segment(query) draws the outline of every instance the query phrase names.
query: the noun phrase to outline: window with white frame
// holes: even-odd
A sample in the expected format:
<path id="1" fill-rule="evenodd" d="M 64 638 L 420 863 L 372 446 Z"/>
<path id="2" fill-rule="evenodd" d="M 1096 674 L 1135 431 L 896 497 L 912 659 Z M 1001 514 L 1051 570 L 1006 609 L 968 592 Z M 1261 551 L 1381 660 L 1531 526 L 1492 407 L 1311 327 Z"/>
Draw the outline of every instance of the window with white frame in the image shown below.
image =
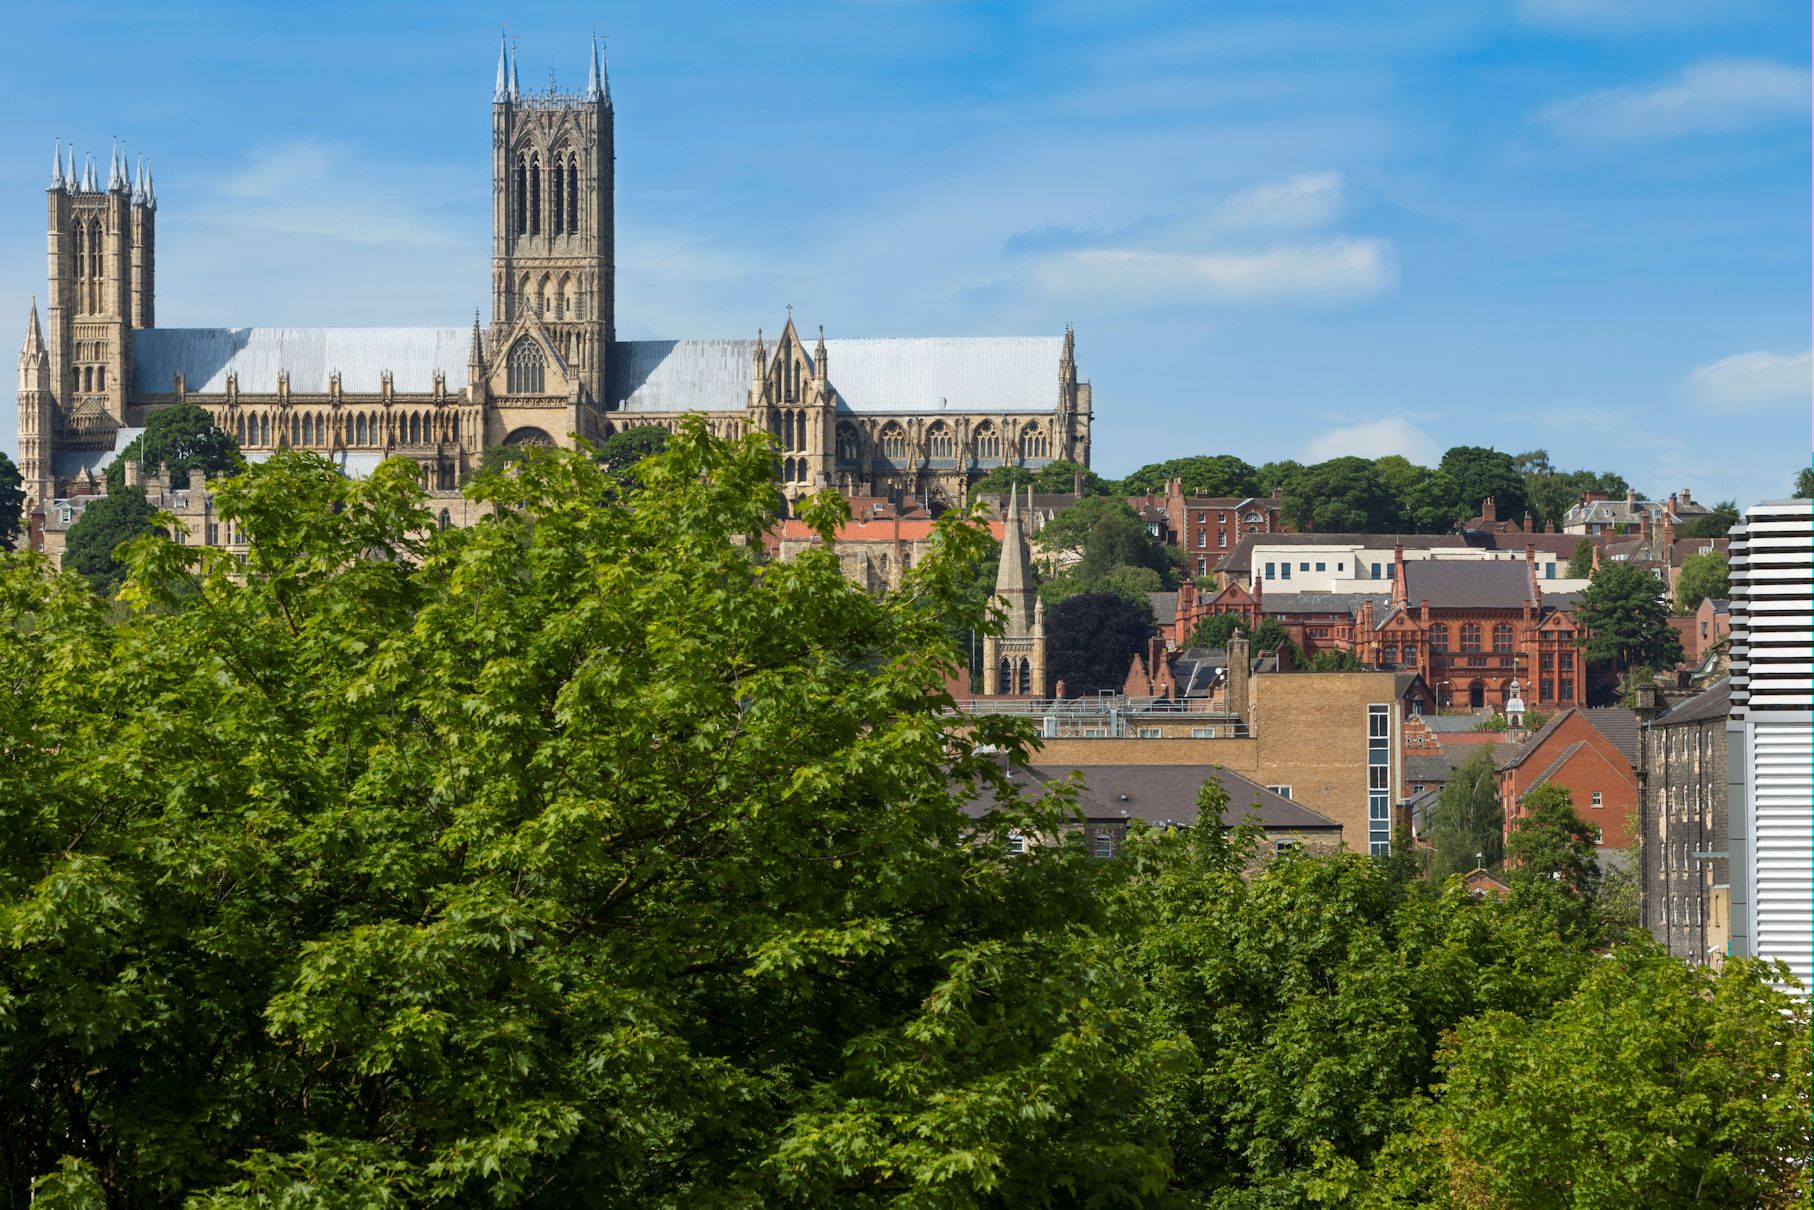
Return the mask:
<path id="1" fill-rule="evenodd" d="M 1390 751 L 1390 705 L 1373 704 L 1368 706 L 1368 852 L 1374 856 L 1387 856 L 1390 852 L 1391 832 Z"/>
<path id="2" fill-rule="evenodd" d="M 1269 785 L 1264 787 L 1269 791 L 1286 799 L 1292 799 L 1292 786 L 1288 784 L 1283 785 Z"/>

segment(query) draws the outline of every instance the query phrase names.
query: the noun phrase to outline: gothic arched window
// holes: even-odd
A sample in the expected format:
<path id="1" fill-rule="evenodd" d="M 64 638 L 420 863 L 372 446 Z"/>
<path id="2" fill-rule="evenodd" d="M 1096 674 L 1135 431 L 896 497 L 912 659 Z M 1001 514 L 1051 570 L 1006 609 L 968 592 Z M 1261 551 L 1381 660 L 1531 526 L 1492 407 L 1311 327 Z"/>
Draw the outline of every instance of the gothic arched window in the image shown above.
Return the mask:
<path id="1" fill-rule="evenodd" d="M 355 439 L 354 444 L 361 446 L 368 444 L 368 433 L 367 420 L 365 414 L 360 414 L 356 417 L 355 428 Z"/>
<path id="2" fill-rule="evenodd" d="M 1481 641 L 1482 631 L 1478 623 L 1472 622 L 1465 622 L 1460 628 L 1460 652 L 1465 653 L 1479 653 L 1481 649 Z"/>
<path id="3" fill-rule="evenodd" d="M 545 358 L 539 345 L 526 336 L 511 347 L 508 362 L 507 388 L 510 394 L 542 394 L 545 388 Z"/>
<path id="4" fill-rule="evenodd" d="M 568 192 L 568 214 L 567 229 L 569 233 L 579 233 L 579 207 L 578 203 L 579 193 L 579 168 L 577 154 L 569 153 L 567 170 Z"/>
<path id="5" fill-rule="evenodd" d="M 1049 458 L 1049 442 L 1046 433 L 1035 426 L 1029 425 L 1023 432 L 1021 442 L 1021 457 L 1026 458 Z"/>
<path id="6" fill-rule="evenodd" d="M 881 432 L 878 444 L 883 457 L 891 461 L 897 462 L 904 461 L 906 454 L 906 438 L 904 430 L 897 425 L 891 423 Z"/>
<path id="7" fill-rule="evenodd" d="M 977 458 L 984 459 L 999 460 L 1001 456 L 1001 440 L 1000 435 L 993 426 L 985 423 L 976 430 L 974 438 L 975 453 Z"/>
<path id="8" fill-rule="evenodd" d="M 529 165 L 529 210 L 530 234 L 539 235 L 541 231 L 541 172 L 538 157 L 531 155 Z"/>
<path id="9" fill-rule="evenodd" d="M 409 440 L 411 444 L 420 444 L 422 439 L 421 417 L 419 413 L 411 413 L 409 420 Z"/>
<path id="10" fill-rule="evenodd" d="M 551 232 L 558 235 L 564 233 L 565 203 L 565 168 L 563 160 L 557 154 L 552 167 L 552 215 Z"/>
<path id="11" fill-rule="evenodd" d="M 861 461 L 861 442 L 856 430 L 852 425 L 842 423 L 838 426 L 836 440 L 836 452 L 839 460 L 849 462 Z"/>
<path id="12" fill-rule="evenodd" d="M 529 171 L 526 157 L 520 156 L 517 167 L 516 179 L 516 234 L 527 234 L 530 210 L 528 187 Z"/>
<path id="13" fill-rule="evenodd" d="M 1499 623 L 1494 626 L 1493 633 L 1493 652 L 1507 655 L 1513 651 L 1514 631 L 1511 623 Z"/>
<path id="14" fill-rule="evenodd" d="M 260 416 L 260 445 L 270 446 L 272 442 L 270 418 L 268 414 Z"/>
<path id="15" fill-rule="evenodd" d="M 1429 630 L 1429 639 L 1432 655 L 1446 654 L 1448 648 L 1449 632 L 1448 625 L 1441 623 L 1433 623 Z"/>
<path id="16" fill-rule="evenodd" d="M 955 439 L 952 433 L 944 425 L 938 424 L 928 434 L 928 457 L 935 459 L 953 459 L 956 455 Z"/>

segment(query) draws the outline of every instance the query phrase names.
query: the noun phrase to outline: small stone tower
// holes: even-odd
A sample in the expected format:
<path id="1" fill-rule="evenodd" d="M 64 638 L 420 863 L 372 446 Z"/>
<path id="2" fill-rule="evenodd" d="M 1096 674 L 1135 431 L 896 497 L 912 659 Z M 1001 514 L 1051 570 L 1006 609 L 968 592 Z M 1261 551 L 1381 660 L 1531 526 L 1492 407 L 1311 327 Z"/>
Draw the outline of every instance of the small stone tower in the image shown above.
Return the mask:
<path id="1" fill-rule="evenodd" d="M 43 506 L 54 494 L 52 462 L 52 431 L 54 408 L 49 353 L 43 338 L 34 296 L 26 335 L 19 361 L 19 419 L 18 436 L 22 484 L 27 500 L 27 511 Z"/>
<path id="2" fill-rule="evenodd" d="M 492 359 L 510 354 L 498 347 L 527 315 L 535 317 L 555 350 L 582 382 L 583 401 L 601 407 L 605 399 L 606 365 L 614 328 L 614 116 L 603 58 L 594 35 L 591 50 L 585 92 L 560 92 L 551 80 L 545 93 L 521 89 L 514 50 L 501 43 L 493 101 L 494 213 Z"/>
<path id="3" fill-rule="evenodd" d="M 1024 696 L 1042 698 L 1049 696 L 1046 681 L 1046 644 L 1043 609 L 1034 580 L 1030 549 L 1021 519 L 1018 490 L 1010 488 L 994 603 L 1005 612 L 1002 633 L 985 635 L 983 645 L 984 696 Z M 1033 492 L 1028 488 L 1029 510 Z"/>
<path id="4" fill-rule="evenodd" d="M 155 191 L 148 165 L 141 160 L 135 171 L 116 145 L 103 183 L 91 155 L 78 171 L 73 147 L 65 164 L 60 143 L 55 151 L 47 196 L 49 296 L 43 341 L 47 363 L 43 401 L 35 388 L 28 402 L 24 384 L 26 366 L 21 362 L 20 428 L 22 444 L 29 423 L 45 446 L 40 457 L 22 452 L 22 457 L 38 459 L 39 474 L 27 477 L 27 491 L 39 491 L 39 504 L 55 490 L 49 448 L 96 451 L 112 449 L 116 429 L 126 423 L 132 363 L 132 331 L 154 325 Z M 48 417 L 39 411 L 48 403 Z"/>

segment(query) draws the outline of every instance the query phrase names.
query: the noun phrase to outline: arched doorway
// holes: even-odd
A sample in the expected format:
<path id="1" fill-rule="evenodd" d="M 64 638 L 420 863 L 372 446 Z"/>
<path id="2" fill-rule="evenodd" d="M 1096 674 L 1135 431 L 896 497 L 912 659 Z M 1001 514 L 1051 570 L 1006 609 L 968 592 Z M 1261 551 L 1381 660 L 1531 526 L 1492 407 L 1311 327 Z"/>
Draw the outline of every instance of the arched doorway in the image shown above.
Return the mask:
<path id="1" fill-rule="evenodd" d="M 1484 707 L 1485 703 L 1485 686 L 1481 680 L 1476 679 L 1470 683 L 1468 690 L 1470 707 L 1477 709 Z"/>

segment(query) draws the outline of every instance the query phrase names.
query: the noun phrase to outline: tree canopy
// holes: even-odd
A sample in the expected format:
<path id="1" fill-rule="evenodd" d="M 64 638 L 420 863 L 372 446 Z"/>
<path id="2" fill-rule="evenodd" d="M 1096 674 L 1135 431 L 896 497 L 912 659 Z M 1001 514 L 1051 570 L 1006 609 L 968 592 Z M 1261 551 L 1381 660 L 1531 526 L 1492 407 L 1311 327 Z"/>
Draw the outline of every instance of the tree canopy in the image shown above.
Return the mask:
<path id="1" fill-rule="evenodd" d="M 1035 544 L 1054 555 L 1073 558 L 1074 562 L 1046 580 L 1040 592 L 1050 606 L 1080 592 L 1114 592 L 1151 614 L 1146 593 L 1178 586 L 1178 552 L 1159 545 L 1133 508 L 1120 497 L 1090 496 L 1059 513 L 1035 535 Z"/>
<path id="2" fill-rule="evenodd" d="M 1638 667 L 1671 668 L 1683 658 L 1679 637 L 1669 624 L 1662 583 L 1644 567 L 1628 562 L 1608 561 L 1592 576 L 1577 609 L 1577 618 L 1588 630 L 1585 652 L 1589 660 L 1610 662 L 1620 669 Z"/>
<path id="3" fill-rule="evenodd" d="M 1120 481 L 1119 492 L 1124 495 L 1163 494 L 1172 478 L 1181 479 L 1183 492 L 1188 496 L 1227 497 L 1243 498 L 1260 494 L 1256 468 L 1232 454 L 1181 457 L 1143 466 Z"/>
<path id="4" fill-rule="evenodd" d="M 1246 633 L 1247 627 L 1238 614 L 1224 613 L 1205 616 L 1196 625 L 1190 637 L 1188 647 L 1226 648 L 1230 639 L 1237 633 Z"/>
<path id="5" fill-rule="evenodd" d="M 142 433 L 126 445 L 103 472 L 110 494 L 124 486 L 124 463 L 137 460 L 145 477 L 164 470 L 174 488 L 188 487 L 192 470 L 201 470 L 210 478 L 236 473 L 246 466 L 236 441 L 228 432 L 216 427 L 209 412 L 197 405 L 185 402 L 163 407 L 151 414 Z"/>
<path id="6" fill-rule="evenodd" d="M 1126 681 L 1134 655 L 1145 651 L 1153 628 L 1151 607 L 1111 591 L 1086 591 L 1069 596 L 1047 610 L 1045 619 L 1048 682 L 1054 686 L 1062 679 L 1069 697 L 1092 696 L 1103 690 L 1119 691 Z"/>
<path id="7" fill-rule="evenodd" d="M 1700 538 L 1723 537 L 1741 518 L 1735 501 L 1729 499 L 1716 502 L 1706 514 L 1690 518 L 1675 528 L 1675 536 L 1683 538 Z"/>
<path id="8" fill-rule="evenodd" d="M 23 532 L 23 519 L 22 514 L 25 496 L 22 486 L 22 476 L 14 463 L 4 452 L 0 450 L 0 549 L 7 550 L 16 549 L 20 537 Z"/>
<path id="9" fill-rule="evenodd" d="M 123 543 L 151 531 L 156 510 L 151 506 L 142 487 L 120 487 L 86 505 L 67 533 L 62 561 L 63 567 L 84 577 L 95 592 L 110 599 L 118 590 L 126 577 L 126 564 L 117 551 Z"/>
<path id="10" fill-rule="evenodd" d="M 1683 561 L 1676 583 L 1677 611 L 1684 614 L 1693 612 L 1704 598 L 1724 599 L 1730 595 L 1730 568 L 1727 554 L 1723 551 L 1714 550 L 1707 553 L 1688 556 Z"/>
<path id="11" fill-rule="evenodd" d="M 1594 546 L 1588 538 L 1583 537 L 1573 546 L 1566 568 L 1567 577 L 1574 579 L 1586 579 L 1592 574 Z"/>
<path id="12" fill-rule="evenodd" d="M 1458 500 L 1470 516 L 1479 512 L 1484 498 L 1493 497 L 1498 517 L 1521 521 L 1528 507 L 1524 477 L 1519 471 L 1511 455 L 1487 447 L 1457 446 L 1445 452 L 1437 469 L 1451 476 L 1458 490 Z"/>
<path id="13" fill-rule="evenodd" d="M 621 476 L 642 459 L 659 453 L 666 448 L 668 433 L 664 427 L 657 425 L 630 426 L 598 443 L 597 455 L 601 463 L 607 470 Z"/>
<path id="14" fill-rule="evenodd" d="M 1537 528 L 1553 525 L 1561 531 L 1567 511 L 1578 503 L 1584 492 L 1603 492 L 1613 496 L 1622 496 L 1629 486 L 1624 477 L 1615 473 L 1580 470 L 1565 472 L 1552 467 L 1547 450 L 1537 449 L 1513 457 L 1514 467 L 1523 479 L 1527 503 Z"/>
<path id="15" fill-rule="evenodd" d="M 1814 468 L 1804 466 L 1797 471 L 1793 493 L 1793 498 L 1814 498 Z"/>
<path id="16" fill-rule="evenodd" d="M 1157 1191 L 1167 1175 L 1163 1145 L 1129 1139 L 1126 1127 L 1175 1054 L 1133 1010 L 1137 988 L 1107 947 L 1110 867 L 1065 844 L 1008 857 L 1007 832 L 1057 835 L 1059 806 L 1024 803 L 976 746 L 1025 753 L 1025 724 L 941 715 L 956 591 L 983 549 L 979 528 L 947 523 L 903 592 L 875 598 L 847 584 L 829 550 L 761 566 L 758 536 L 771 519 L 772 458 L 759 438 L 723 444 L 690 423 L 613 508 L 607 471 L 581 452 L 541 450 L 481 486 L 497 513 L 472 529 L 436 531 L 409 463 L 392 461 L 355 483 L 315 456 L 286 452 L 217 490 L 219 510 L 252 536 L 247 562 L 145 536 L 132 545 L 125 620 L 28 559 L 0 566 L 8 614 L 33 624 L 0 628 L 0 675 L 19 690 L 0 703 L 5 1032 L 0 1033 L 0 1185 L 9 1204 L 99 1190 L 109 1204 L 400 1205 L 880 1204 L 904 1199 L 1038 1205 Z M 962 804 L 979 781 L 1003 796 L 977 845 Z M 822 497 L 802 511 L 828 534 L 844 510 Z"/>
<path id="17" fill-rule="evenodd" d="M 1430 838 L 1432 849 L 1430 872 L 1433 877 L 1467 873 L 1478 866 L 1491 869 L 1501 864 L 1504 857 L 1504 813 L 1490 750 L 1482 745 L 1469 755 L 1441 788 L 1431 817 Z"/>
<path id="18" fill-rule="evenodd" d="M 1286 478 L 1280 512 L 1301 532 L 1352 533 L 1386 532 L 1392 529 L 1402 511 L 1383 475 L 1371 461 L 1346 455 L 1301 469 Z"/>

